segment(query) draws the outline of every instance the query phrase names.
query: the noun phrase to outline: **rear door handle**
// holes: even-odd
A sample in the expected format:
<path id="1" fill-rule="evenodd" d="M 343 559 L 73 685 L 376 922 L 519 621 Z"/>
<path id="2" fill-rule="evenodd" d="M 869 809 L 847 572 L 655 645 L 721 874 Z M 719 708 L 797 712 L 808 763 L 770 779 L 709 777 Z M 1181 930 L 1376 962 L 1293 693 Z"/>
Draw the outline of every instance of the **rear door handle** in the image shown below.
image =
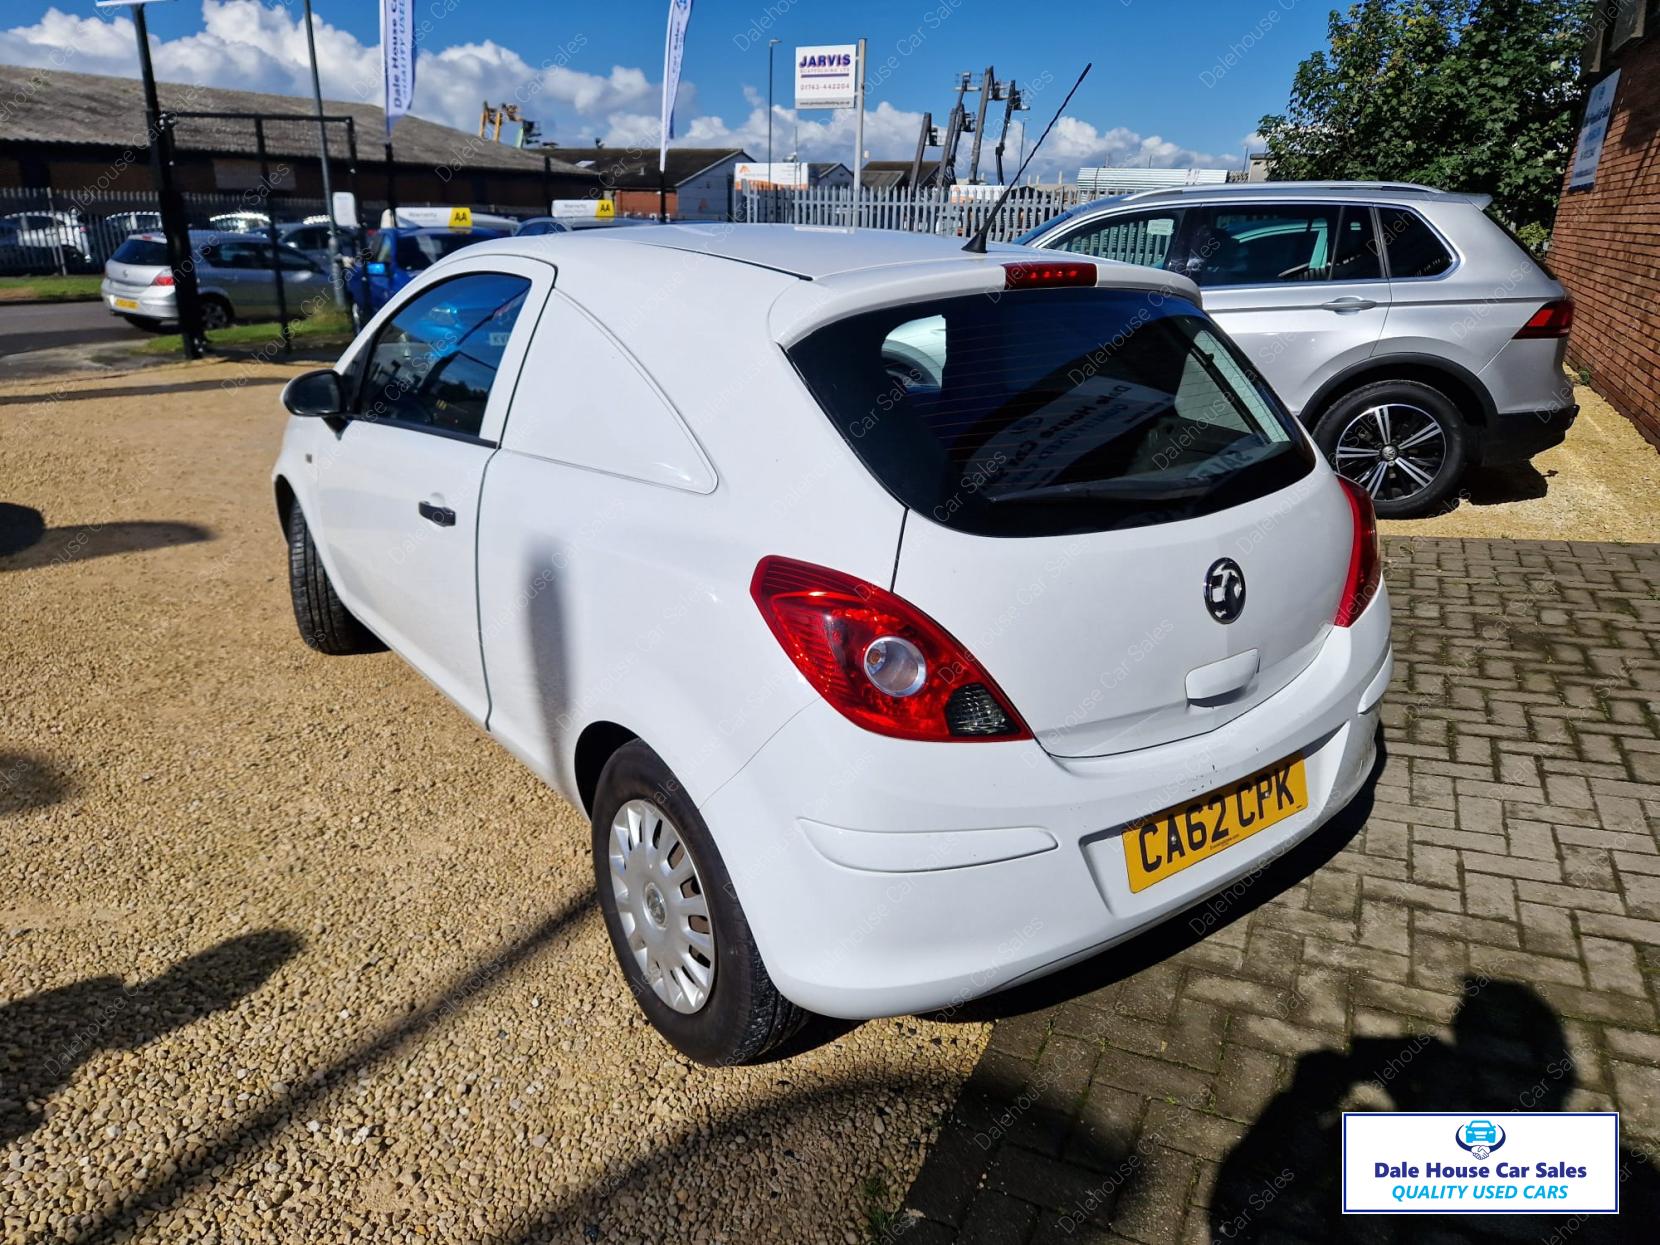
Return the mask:
<path id="1" fill-rule="evenodd" d="M 1356 312 L 1376 308 L 1379 304 L 1374 300 L 1352 296 L 1346 296 L 1328 302 L 1322 305 L 1324 309 L 1340 313 Z"/>
<path id="2" fill-rule="evenodd" d="M 421 516 L 436 525 L 442 527 L 453 527 L 456 521 L 456 516 L 454 510 L 446 507 L 437 506 L 422 500 L 418 505 L 418 511 Z"/>

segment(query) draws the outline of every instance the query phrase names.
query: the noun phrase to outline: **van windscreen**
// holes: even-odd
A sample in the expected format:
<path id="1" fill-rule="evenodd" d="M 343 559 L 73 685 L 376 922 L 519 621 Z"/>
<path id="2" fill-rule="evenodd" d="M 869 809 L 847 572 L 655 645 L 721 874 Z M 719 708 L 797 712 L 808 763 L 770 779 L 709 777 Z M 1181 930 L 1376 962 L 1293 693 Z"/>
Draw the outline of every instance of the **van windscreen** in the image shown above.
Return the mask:
<path id="1" fill-rule="evenodd" d="M 1091 288 L 1036 290 L 949 298 L 860 313 L 818 329 L 788 350 L 812 394 L 872 474 L 903 504 L 946 526 L 990 536 L 1043 536 L 1143 526 L 1207 514 L 1266 495 L 1303 477 L 1313 468 L 1313 452 L 1254 369 L 1191 302 L 1167 294 Z"/>

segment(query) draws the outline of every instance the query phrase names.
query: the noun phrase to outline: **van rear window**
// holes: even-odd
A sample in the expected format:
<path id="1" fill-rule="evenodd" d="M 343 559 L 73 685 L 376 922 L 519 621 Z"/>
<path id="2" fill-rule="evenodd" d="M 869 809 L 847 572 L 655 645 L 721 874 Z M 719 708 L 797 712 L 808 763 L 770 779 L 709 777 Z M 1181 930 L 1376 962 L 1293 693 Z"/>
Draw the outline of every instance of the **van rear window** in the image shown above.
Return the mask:
<path id="1" fill-rule="evenodd" d="M 788 351 L 809 389 L 867 468 L 900 502 L 943 525 L 991 536 L 1041 536 L 1142 526 L 1208 514 L 1279 490 L 1312 470 L 1313 452 L 1251 366 L 1191 302 L 1168 296 L 1109 289 L 1052 289 L 950 298 L 863 313 L 818 329 Z"/>

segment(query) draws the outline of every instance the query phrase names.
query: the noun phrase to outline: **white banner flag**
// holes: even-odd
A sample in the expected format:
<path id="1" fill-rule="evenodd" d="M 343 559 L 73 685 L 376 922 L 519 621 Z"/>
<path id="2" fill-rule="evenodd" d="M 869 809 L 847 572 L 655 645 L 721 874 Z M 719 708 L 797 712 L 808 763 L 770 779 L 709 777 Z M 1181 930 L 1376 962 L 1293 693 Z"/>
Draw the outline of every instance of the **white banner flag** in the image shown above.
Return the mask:
<path id="1" fill-rule="evenodd" d="M 416 68 L 415 31 L 412 14 L 413 0 L 382 0 L 380 30 L 383 66 L 386 123 L 388 141 L 396 121 L 409 111 L 414 91 Z"/>
<path id="2" fill-rule="evenodd" d="M 665 50 L 663 92 L 661 109 L 660 172 L 666 168 L 666 152 L 669 139 L 674 136 L 673 127 L 674 108 L 683 57 L 686 30 L 691 14 L 692 0 L 670 0 Z"/>

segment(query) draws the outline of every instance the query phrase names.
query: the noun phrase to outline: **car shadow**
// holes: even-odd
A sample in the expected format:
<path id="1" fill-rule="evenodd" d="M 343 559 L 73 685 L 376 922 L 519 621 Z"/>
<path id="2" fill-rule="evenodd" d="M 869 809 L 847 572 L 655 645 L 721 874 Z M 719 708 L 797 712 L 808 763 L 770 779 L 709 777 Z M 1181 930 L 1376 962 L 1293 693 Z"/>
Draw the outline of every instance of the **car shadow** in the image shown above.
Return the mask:
<path id="1" fill-rule="evenodd" d="M 114 555 L 202 542 L 214 538 L 212 530 L 194 523 L 159 521 L 126 521 L 50 528 L 39 510 L 13 503 L 0 502 L 0 572 L 23 570 Z"/>
<path id="2" fill-rule="evenodd" d="M 1274 1097 L 1222 1162 L 1209 1210 L 1212 1239 L 1243 1242 L 1277 1240 L 1348 1240 L 1387 1243 L 1423 1240 L 1529 1239 L 1538 1241 L 1623 1242 L 1644 1239 L 1660 1214 L 1660 1173 L 1650 1157 L 1626 1146 L 1620 1154 L 1620 1211 L 1619 1215 L 1343 1216 L 1342 1211 L 1342 1112 L 1360 1110 L 1491 1113 L 1564 1110 L 1580 1079 L 1560 1018 L 1530 986 L 1513 980 L 1466 977 L 1461 1002 L 1451 1021 L 1451 1042 L 1428 1034 L 1355 1038 L 1347 1051 L 1319 1050 L 1298 1058 L 1289 1087 Z M 1534 1161 L 1572 1159 L 1576 1155 L 1530 1153 Z"/>
<path id="3" fill-rule="evenodd" d="M 116 976 L 94 977 L 65 987 L 43 991 L 0 1006 L 0 1033 L 7 1037 L 0 1049 L 0 1146 L 39 1126 L 44 1114 L 38 1104 L 69 1082 L 83 1063 L 102 1050 L 135 1049 L 206 1016 L 229 1007 L 254 991 L 301 949 L 302 941 L 289 931 L 273 929 L 229 939 L 176 964 L 157 977 L 129 986 Z"/>
<path id="4" fill-rule="evenodd" d="M 1554 469 L 1542 473 L 1531 461 L 1513 464 L 1477 467 L 1468 472 L 1461 485 L 1461 498 L 1473 506 L 1489 506 L 1542 498 L 1547 495 L 1550 480 L 1556 473 Z"/>
<path id="5" fill-rule="evenodd" d="M 125 1196 L 105 1203 L 100 1216 L 74 1238 L 75 1245 L 129 1240 L 139 1216 L 157 1212 L 211 1182 L 237 1158 L 266 1143 L 305 1110 L 335 1091 L 347 1077 L 363 1073 L 387 1060 L 406 1054 L 430 1031 L 443 1024 L 540 951 L 564 935 L 593 909 L 593 894 L 590 890 L 548 915 L 485 961 L 456 976 L 423 1004 L 402 1015 L 325 1067 L 319 1068 L 285 1096 L 199 1138 L 187 1155 L 168 1165 Z"/>
<path id="6" fill-rule="evenodd" d="M 75 786 L 71 779 L 51 762 L 24 753 L 0 750 L 0 816 L 23 812 L 57 803 L 73 793 Z"/>
<path id="7" fill-rule="evenodd" d="M 1375 763 L 1355 797 L 1320 829 L 1256 871 L 1249 873 L 1209 900 L 1174 915 L 1149 930 L 1063 970 L 926 1016 L 931 1019 L 979 1023 L 1045 1010 L 1123 981 L 1175 956 L 1253 912 L 1325 866 L 1361 832 L 1373 809 L 1376 785 L 1387 761 L 1387 745 L 1380 731 Z"/>
<path id="8" fill-rule="evenodd" d="M 551 1200 L 526 1227 L 494 1240 L 494 1245 L 544 1245 L 620 1239 L 609 1221 L 613 1204 L 622 1198 L 721 1180 L 723 1172 L 774 1169 L 783 1177 L 791 1166 L 823 1160 L 777 1147 L 776 1136 L 804 1115 L 826 1120 L 855 1118 L 871 1113 L 871 1099 L 904 1094 L 909 1087 L 904 1077 L 863 1074 L 811 1088 L 791 1088 L 758 1107 L 721 1117 L 715 1125 L 691 1125 L 659 1139 L 641 1158 Z M 1106 1208 L 1117 1199 L 1131 1196 L 1151 1173 L 1132 1151 L 1128 1133 L 1121 1138 L 1100 1139 L 1068 1156 L 1100 1184 L 1094 1198 L 1087 1187 L 1074 1190 L 1078 1201 L 1057 1225 L 1069 1236 L 1081 1229 L 1106 1227 Z M 885 1245 L 908 1239 L 931 1242 L 939 1240 L 938 1228 L 906 1214 L 885 1211 L 892 1194 L 878 1176 L 863 1183 L 868 1242 Z M 1016 1078 L 999 1081 L 978 1071 L 959 1097 L 956 1111 L 969 1113 L 974 1124 L 997 1128 L 982 1112 L 999 1112 L 1031 1090 Z M 1023 1240 L 1023 1235 L 991 1222 L 980 1222 L 976 1239 L 995 1242 Z M 733 1240 L 772 1239 L 740 1232 Z M 1004 1174 L 995 1166 L 989 1179 L 995 1184 Z"/>

